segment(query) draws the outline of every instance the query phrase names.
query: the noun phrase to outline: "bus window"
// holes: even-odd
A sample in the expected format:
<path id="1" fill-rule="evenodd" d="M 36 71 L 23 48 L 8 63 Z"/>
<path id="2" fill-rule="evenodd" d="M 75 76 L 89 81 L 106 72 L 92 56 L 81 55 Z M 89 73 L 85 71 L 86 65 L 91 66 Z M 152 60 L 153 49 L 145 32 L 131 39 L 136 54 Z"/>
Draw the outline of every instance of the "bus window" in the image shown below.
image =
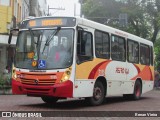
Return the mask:
<path id="1" fill-rule="evenodd" d="M 129 58 L 127 58 L 129 62 L 134 63 L 139 63 L 139 46 L 138 42 L 135 42 L 131 40 L 128 40 L 128 44 L 127 57 Z"/>
<path id="2" fill-rule="evenodd" d="M 140 60 L 141 64 L 146 65 L 150 65 L 150 51 L 149 46 L 142 44 L 140 46 Z"/>
<path id="3" fill-rule="evenodd" d="M 96 30 L 95 33 L 95 53 L 98 58 L 108 58 L 109 60 L 110 54 L 110 47 L 109 42 L 110 44 L 109 39 L 109 35 L 110 34 L 99 31 Z"/>
<path id="4" fill-rule="evenodd" d="M 78 34 L 77 50 L 77 55 L 79 62 L 88 61 L 86 60 L 91 60 L 93 58 L 92 45 L 92 34 L 88 32 L 84 31 L 79 31 Z"/>
<path id="5" fill-rule="evenodd" d="M 125 61 L 126 58 L 125 57 L 126 52 L 125 51 L 125 39 L 121 37 L 113 35 L 112 34 L 112 39 L 111 54 L 112 60 L 123 61 Z"/>

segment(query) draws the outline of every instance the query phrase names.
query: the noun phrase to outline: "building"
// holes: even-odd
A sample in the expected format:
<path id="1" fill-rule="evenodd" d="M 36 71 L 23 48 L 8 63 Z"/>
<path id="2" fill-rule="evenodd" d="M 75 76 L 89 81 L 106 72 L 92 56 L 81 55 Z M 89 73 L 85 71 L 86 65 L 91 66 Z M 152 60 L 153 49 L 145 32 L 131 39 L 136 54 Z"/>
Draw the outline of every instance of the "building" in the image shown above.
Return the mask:
<path id="1" fill-rule="evenodd" d="M 29 16 L 39 17 L 40 16 L 45 16 L 47 11 L 47 1 L 45 0 L 29 0 L 30 8 Z"/>
<path id="2" fill-rule="evenodd" d="M 30 8 L 29 16 L 33 16 L 36 17 L 41 16 L 41 13 L 39 4 L 38 0 L 29 0 Z"/>
<path id="3" fill-rule="evenodd" d="M 18 23 L 30 16 L 34 16 L 37 17 L 46 15 L 47 8 L 47 4 L 46 0 L 0 0 L 0 72 L 1 74 L 7 65 L 11 67 L 11 66 L 13 59 L 13 52 L 15 48 L 16 40 L 16 36 L 13 36 L 12 39 L 11 45 L 8 45 L 8 40 L 10 29 L 14 28 L 18 28 Z"/>
<path id="4" fill-rule="evenodd" d="M 40 9 L 41 13 L 41 16 L 46 16 L 48 14 L 47 1 L 45 0 L 38 0 L 39 2 Z"/>
<path id="5" fill-rule="evenodd" d="M 25 1 L 23 0 L 10 0 L 11 5 L 12 9 L 12 21 L 11 28 L 13 28 L 17 27 L 17 26 L 22 19 L 22 1 Z"/>
<path id="6" fill-rule="evenodd" d="M 1 15 L 0 20 L 0 34 L 6 34 L 9 32 L 12 16 L 12 10 L 11 5 L 9 1 L 10 0 L 0 0 L 0 17 Z"/>
<path id="7" fill-rule="evenodd" d="M 30 0 L 22 0 L 22 20 L 27 19 L 25 18 L 29 17 L 30 6 L 29 1 Z"/>
<path id="8" fill-rule="evenodd" d="M 16 41 L 16 37 L 13 37 L 13 41 L 12 41 L 11 45 L 8 45 L 8 40 L 10 29 L 15 28 L 16 28 L 18 24 L 22 19 L 22 0 L 0 0 L 0 32 L 0 67 L 0 72 L 1 74 L 7 65 L 11 67 L 11 66 L 13 59 L 13 53 L 15 46 Z"/>
<path id="9" fill-rule="evenodd" d="M 0 67 L 1 65 L 0 70 L 1 73 L 4 70 L 5 66 L 7 63 L 7 48 L 8 44 L 7 46 L 8 35 L 10 28 L 12 20 L 12 7 L 10 1 L 11 0 L 0 0 L 0 17 L 1 15 L 0 20 Z"/>

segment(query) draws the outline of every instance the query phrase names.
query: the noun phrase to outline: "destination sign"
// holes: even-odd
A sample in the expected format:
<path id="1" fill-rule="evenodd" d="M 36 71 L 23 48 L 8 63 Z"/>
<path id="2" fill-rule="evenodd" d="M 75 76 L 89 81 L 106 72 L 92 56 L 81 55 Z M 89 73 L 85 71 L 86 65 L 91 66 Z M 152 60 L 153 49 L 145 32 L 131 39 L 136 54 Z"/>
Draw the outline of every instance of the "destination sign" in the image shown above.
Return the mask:
<path id="1" fill-rule="evenodd" d="M 41 18 L 37 18 L 28 20 L 21 22 L 20 27 L 20 29 L 36 28 L 52 27 L 74 27 L 76 23 L 76 19 L 71 17 L 64 17 L 62 18 L 58 17 L 60 18 L 50 17 L 43 17 Z"/>

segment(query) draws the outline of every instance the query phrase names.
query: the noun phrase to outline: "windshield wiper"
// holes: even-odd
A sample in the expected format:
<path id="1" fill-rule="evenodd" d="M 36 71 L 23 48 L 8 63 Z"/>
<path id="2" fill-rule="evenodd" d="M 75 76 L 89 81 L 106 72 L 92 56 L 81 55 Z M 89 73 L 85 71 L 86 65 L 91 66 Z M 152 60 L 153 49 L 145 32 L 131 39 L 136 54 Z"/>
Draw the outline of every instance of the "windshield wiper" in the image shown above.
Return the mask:
<path id="1" fill-rule="evenodd" d="M 49 35 L 44 46 L 42 54 L 43 54 L 46 47 L 47 46 L 49 46 L 49 44 L 53 37 L 60 31 L 61 27 L 57 27 L 57 28 L 54 32 Z"/>
<path id="2" fill-rule="evenodd" d="M 37 42 L 35 41 L 34 37 L 34 33 L 33 33 L 31 28 L 29 28 L 30 36 L 31 34 L 31 39 L 34 43 L 35 45 L 36 43 L 36 50 L 38 54 L 38 45 L 40 38 L 39 36 Z M 32 43 L 32 45 L 33 45 L 33 44 Z"/>
<path id="3" fill-rule="evenodd" d="M 29 30 L 29 31 L 31 35 L 31 39 L 33 40 L 35 44 L 39 44 L 38 43 L 34 41 L 34 35 L 30 27 Z"/>

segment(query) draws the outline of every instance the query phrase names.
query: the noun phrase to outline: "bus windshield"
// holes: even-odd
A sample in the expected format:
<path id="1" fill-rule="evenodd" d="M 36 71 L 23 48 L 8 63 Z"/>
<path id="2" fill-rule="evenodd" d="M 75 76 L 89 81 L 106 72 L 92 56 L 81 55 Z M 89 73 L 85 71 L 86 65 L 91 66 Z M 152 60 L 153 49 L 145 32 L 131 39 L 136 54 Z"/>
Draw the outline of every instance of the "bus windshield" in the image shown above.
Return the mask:
<path id="1" fill-rule="evenodd" d="M 55 29 L 31 30 L 21 31 L 18 36 L 16 47 L 15 66 L 18 68 L 29 69 L 33 70 L 40 69 L 47 69 L 66 68 L 70 66 L 71 66 L 73 57 L 73 44 L 74 30 L 72 29 L 66 28 L 68 29 L 58 29 L 60 30 Z M 37 62 L 37 65 L 33 65 L 33 61 L 40 61 L 42 60 L 45 61 L 45 66 L 40 68 Z"/>

